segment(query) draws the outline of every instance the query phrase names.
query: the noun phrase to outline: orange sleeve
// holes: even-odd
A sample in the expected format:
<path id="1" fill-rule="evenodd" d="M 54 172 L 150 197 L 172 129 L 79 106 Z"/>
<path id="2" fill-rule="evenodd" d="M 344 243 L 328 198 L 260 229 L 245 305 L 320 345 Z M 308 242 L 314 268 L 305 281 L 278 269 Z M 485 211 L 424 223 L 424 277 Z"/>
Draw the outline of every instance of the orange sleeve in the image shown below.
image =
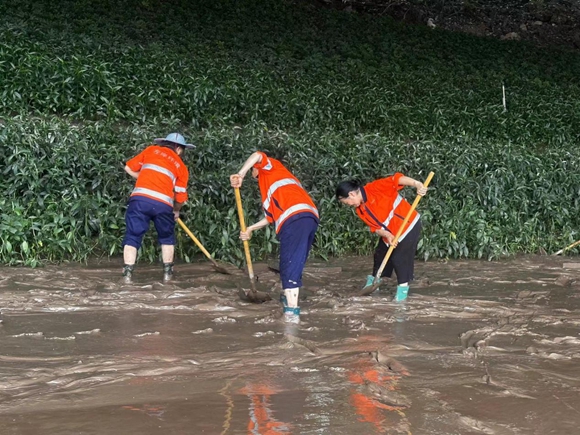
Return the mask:
<path id="1" fill-rule="evenodd" d="M 376 187 L 382 191 L 387 192 L 392 192 L 392 191 L 396 192 L 404 187 L 399 185 L 400 178 L 404 176 L 402 173 L 395 173 L 394 175 L 377 180 L 373 183 Z"/>
<path id="2" fill-rule="evenodd" d="M 266 154 L 260 151 L 256 151 L 262 158 L 261 162 L 259 162 L 253 165 L 254 168 L 262 170 L 268 170 L 272 169 L 272 165 L 270 160 Z"/>
<path id="3" fill-rule="evenodd" d="M 175 201 L 180 203 L 184 203 L 187 201 L 188 197 L 187 191 L 189 174 L 187 167 L 183 164 L 180 169 L 175 185 Z"/>
<path id="4" fill-rule="evenodd" d="M 138 172 L 140 171 L 143 165 L 148 148 L 146 148 L 146 149 L 128 161 L 127 161 L 126 165 L 133 171 Z"/>
<path id="5" fill-rule="evenodd" d="M 403 188 L 405 186 L 399 185 L 399 180 L 405 175 L 397 171 L 393 176 L 389 177 L 392 178 L 397 190 L 399 190 Z"/>

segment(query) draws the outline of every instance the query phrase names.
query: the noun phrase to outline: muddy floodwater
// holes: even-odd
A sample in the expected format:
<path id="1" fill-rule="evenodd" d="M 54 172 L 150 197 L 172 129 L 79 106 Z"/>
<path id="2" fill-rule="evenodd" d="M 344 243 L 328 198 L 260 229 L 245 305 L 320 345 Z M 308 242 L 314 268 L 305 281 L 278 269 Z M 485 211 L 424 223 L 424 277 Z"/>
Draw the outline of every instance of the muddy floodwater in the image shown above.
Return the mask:
<path id="1" fill-rule="evenodd" d="M 393 281 L 369 297 L 351 296 L 364 282 L 372 259 L 354 258 L 308 263 L 301 296 L 302 324 L 287 326 L 280 319 L 278 274 L 264 263 L 255 265 L 260 287 L 272 292 L 273 300 L 260 305 L 240 300 L 238 290 L 250 286 L 244 272 L 231 268 L 231 275 L 217 273 L 209 263 L 176 265 L 176 281 L 161 285 L 160 266 L 138 266 L 134 286 L 119 285 L 120 264 L 0 269 L 0 434 L 357 434 L 580 434 L 580 258 L 533 256 L 495 262 L 478 261 L 418 262 L 415 283 L 406 302 L 392 302 Z"/>

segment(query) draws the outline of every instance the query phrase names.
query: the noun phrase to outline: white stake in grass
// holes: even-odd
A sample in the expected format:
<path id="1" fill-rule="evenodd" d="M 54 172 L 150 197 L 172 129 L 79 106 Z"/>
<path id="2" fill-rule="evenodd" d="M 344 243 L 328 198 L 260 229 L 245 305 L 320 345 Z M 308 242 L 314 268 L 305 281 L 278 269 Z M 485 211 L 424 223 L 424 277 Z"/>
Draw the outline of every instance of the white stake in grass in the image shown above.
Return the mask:
<path id="1" fill-rule="evenodd" d="M 507 111 L 506 100 L 505 87 L 502 83 L 503 102 L 504 111 Z"/>

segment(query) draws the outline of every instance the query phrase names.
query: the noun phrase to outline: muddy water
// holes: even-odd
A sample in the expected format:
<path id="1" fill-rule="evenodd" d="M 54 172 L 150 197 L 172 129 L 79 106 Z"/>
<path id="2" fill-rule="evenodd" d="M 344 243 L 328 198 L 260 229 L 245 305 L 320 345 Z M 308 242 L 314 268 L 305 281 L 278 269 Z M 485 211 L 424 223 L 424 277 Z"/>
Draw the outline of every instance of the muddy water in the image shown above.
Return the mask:
<path id="1" fill-rule="evenodd" d="M 356 258 L 324 263 L 309 262 L 304 279 L 301 326 L 286 326 L 279 319 L 277 275 L 264 265 L 256 265 L 261 287 L 273 290 L 274 301 L 259 305 L 240 301 L 237 289 L 248 285 L 242 271 L 228 276 L 216 273 L 209 264 L 179 265 L 175 282 L 162 286 L 159 267 L 140 267 L 133 286 L 118 285 L 119 265 L 67 266 L 36 269 L 0 268 L 0 304 L 3 322 L 0 328 L 0 434 L 524 434 L 580 434 L 580 259 L 529 257 L 493 263 L 473 261 L 417 263 L 417 280 L 406 303 L 392 302 L 392 282 L 370 297 L 348 296 L 364 282 L 370 258 Z"/>

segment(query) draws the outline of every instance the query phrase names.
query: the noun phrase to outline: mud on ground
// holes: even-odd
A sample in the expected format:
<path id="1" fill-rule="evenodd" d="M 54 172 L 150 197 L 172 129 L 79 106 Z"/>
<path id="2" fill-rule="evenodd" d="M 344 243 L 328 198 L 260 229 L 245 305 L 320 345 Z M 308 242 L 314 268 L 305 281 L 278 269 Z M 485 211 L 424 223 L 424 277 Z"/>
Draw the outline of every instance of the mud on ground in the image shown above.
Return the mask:
<path id="1" fill-rule="evenodd" d="M 393 282 L 382 285 L 379 293 L 364 297 L 352 296 L 364 282 L 371 258 L 348 258 L 326 263 L 309 263 L 304 275 L 305 288 L 301 293 L 302 323 L 298 326 L 284 324 L 280 319 L 278 275 L 265 265 L 256 264 L 260 287 L 272 292 L 273 300 L 259 305 L 240 301 L 237 290 L 250 287 L 243 270 L 220 275 L 207 263 L 177 265 L 175 282 L 163 285 L 159 266 L 139 266 L 134 286 L 119 285 L 120 265 L 67 266 L 36 269 L 0 268 L 0 305 L 3 322 L 0 328 L 0 426 L 2 434 L 237 434 L 260 433 L 315 434 L 519 434 L 576 433 L 580 423 L 580 261 L 537 255 L 498 262 L 464 261 L 417 263 L 417 278 L 406 303 L 392 301 Z"/>

